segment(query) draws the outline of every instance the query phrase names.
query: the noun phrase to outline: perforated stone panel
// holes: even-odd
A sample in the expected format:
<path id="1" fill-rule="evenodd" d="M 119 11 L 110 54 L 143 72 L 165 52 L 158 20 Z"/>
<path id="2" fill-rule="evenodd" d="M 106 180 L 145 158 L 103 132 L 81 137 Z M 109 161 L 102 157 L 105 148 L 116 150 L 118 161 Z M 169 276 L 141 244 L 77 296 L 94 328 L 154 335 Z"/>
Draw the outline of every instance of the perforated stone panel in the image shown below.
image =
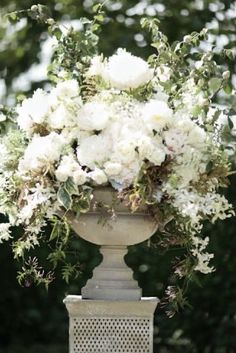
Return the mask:
<path id="1" fill-rule="evenodd" d="M 70 323 L 71 327 L 70 329 L 71 341 L 70 353 L 152 353 L 152 328 L 151 330 L 152 321 L 147 318 L 118 318 L 102 317 L 98 318 L 94 317 L 84 318 L 72 318 Z"/>

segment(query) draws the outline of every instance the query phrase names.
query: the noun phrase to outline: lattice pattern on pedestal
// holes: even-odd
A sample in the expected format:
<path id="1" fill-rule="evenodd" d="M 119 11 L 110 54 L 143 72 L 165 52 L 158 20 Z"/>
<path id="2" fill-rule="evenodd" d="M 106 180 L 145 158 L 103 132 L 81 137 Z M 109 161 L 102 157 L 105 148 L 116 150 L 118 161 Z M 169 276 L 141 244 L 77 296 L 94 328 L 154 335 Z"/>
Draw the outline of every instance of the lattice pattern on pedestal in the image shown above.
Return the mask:
<path id="1" fill-rule="evenodd" d="M 150 327 L 151 323 L 149 319 L 145 318 L 113 318 L 102 317 L 98 318 L 71 318 L 71 334 L 73 338 L 71 350 L 74 353 L 150 353 L 150 343 L 152 340 Z"/>

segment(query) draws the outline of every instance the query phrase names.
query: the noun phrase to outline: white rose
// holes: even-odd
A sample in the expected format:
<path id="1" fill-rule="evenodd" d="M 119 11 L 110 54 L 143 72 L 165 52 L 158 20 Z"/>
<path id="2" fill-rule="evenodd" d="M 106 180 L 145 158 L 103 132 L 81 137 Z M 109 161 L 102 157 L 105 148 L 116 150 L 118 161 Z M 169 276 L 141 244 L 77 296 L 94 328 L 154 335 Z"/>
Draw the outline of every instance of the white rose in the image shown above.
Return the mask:
<path id="1" fill-rule="evenodd" d="M 109 112 L 108 107 L 104 104 L 96 102 L 91 102 L 87 103 L 79 110 L 78 115 L 78 124 L 81 129 L 90 131 L 95 130 L 101 130 L 105 128 L 108 124 L 109 118 Z"/>
<path id="2" fill-rule="evenodd" d="M 108 176 L 112 176 L 117 175 L 121 172 L 122 166 L 120 163 L 116 162 L 109 162 L 111 161 L 104 163 L 104 168 L 105 172 Z"/>
<path id="3" fill-rule="evenodd" d="M 134 56 L 125 50 L 121 48 L 117 50 L 117 53 L 110 57 L 105 65 L 104 69 L 101 76 L 107 82 L 113 87 L 119 89 L 124 90 L 129 89 L 133 89 L 145 84 L 150 81 L 153 76 L 153 71 L 149 67 L 147 62 L 142 59 L 138 57 Z"/>
<path id="4" fill-rule="evenodd" d="M 73 180 L 76 185 L 83 185 L 87 180 L 87 173 L 80 168 L 78 168 L 78 169 L 74 171 L 72 176 Z"/>
<path id="5" fill-rule="evenodd" d="M 127 163 L 134 161 L 138 156 L 136 151 L 135 150 L 135 149 L 137 145 L 134 141 L 130 140 L 123 139 L 114 146 L 114 155 L 117 160 L 120 161 Z"/>
<path id="6" fill-rule="evenodd" d="M 99 185 L 101 184 L 105 184 L 108 180 L 106 174 L 103 172 L 104 171 L 98 168 L 95 168 L 92 172 L 88 173 L 88 177 L 90 177 L 94 182 L 95 180 L 95 183 Z"/>

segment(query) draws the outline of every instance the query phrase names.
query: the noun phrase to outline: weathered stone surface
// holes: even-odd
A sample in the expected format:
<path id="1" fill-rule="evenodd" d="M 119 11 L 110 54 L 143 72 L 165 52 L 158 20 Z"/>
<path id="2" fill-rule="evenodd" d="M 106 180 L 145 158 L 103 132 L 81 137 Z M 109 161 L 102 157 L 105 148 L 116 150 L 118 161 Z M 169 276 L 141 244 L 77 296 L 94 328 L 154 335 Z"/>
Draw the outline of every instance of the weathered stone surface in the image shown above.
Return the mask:
<path id="1" fill-rule="evenodd" d="M 78 296 L 70 296 L 65 297 L 64 302 L 68 311 L 70 319 L 70 353 L 153 353 L 153 315 L 158 302 L 158 298 L 143 298 L 139 301 L 116 301 L 94 300 L 85 300 Z"/>

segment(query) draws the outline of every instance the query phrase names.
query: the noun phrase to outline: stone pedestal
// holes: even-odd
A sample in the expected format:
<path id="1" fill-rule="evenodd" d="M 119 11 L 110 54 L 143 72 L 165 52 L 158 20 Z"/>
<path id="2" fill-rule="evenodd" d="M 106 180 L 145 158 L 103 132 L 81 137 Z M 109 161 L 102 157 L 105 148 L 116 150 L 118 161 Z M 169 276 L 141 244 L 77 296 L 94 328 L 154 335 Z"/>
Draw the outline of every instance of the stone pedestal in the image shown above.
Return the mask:
<path id="1" fill-rule="evenodd" d="M 158 302 L 158 298 L 143 298 L 139 301 L 89 300 L 83 299 L 79 296 L 70 295 L 65 298 L 64 302 L 69 313 L 70 325 L 69 333 L 70 347 L 69 353 L 153 353 L 153 316 Z"/>

